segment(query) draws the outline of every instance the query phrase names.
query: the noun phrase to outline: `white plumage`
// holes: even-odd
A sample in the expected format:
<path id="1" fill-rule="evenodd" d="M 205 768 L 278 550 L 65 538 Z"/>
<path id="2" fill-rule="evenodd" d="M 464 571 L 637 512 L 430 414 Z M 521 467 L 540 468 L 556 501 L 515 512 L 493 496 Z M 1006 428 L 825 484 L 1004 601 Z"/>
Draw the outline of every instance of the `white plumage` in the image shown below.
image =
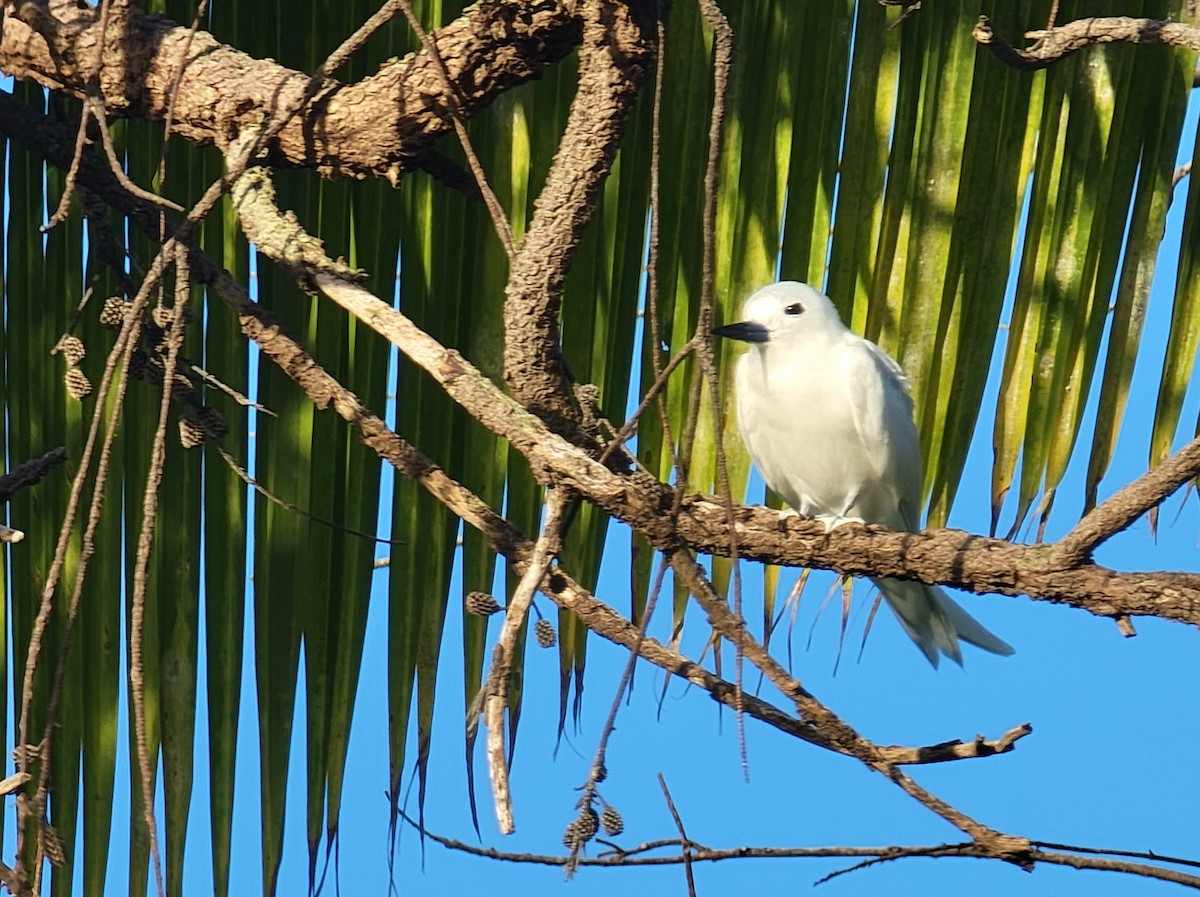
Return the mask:
<path id="1" fill-rule="evenodd" d="M 750 454 L 769 486 L 800 514 L 822 520 L 828 528 L 850 521 L 878 523 L 898 531 L 919 530 L 922 471 L 920 448 L 907 381 L 899 365 L 878 346 L 846 329 L 830 299 L 804 283 L 782 282 L 759 289 L 744 305 L 742 322 L 715 329 L 715 334 L 748 342 L 751 348 L 735 364 L 735 398 L 739 428 Z M 959 639 L 996 654 L 1012 654 L 1012 648 L 981 625 L 939 588 L 911 581 L 877 577 L 874 581 L 907 633 L 936 668 L 940 652 L 962 664 Z"/>

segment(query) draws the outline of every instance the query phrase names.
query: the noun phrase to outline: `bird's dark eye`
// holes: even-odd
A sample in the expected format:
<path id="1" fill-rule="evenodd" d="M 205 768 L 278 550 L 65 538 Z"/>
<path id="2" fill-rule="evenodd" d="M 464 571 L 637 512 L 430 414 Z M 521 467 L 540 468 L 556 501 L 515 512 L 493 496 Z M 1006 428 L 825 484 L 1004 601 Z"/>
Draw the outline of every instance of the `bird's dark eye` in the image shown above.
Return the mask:
<path id="1" fill-rule="evenodd" d="M 797 301 L 785 307 L 785 313 L 789 315 L 798 315 L 803 313 L 804 309 L 803 305 Z"/>

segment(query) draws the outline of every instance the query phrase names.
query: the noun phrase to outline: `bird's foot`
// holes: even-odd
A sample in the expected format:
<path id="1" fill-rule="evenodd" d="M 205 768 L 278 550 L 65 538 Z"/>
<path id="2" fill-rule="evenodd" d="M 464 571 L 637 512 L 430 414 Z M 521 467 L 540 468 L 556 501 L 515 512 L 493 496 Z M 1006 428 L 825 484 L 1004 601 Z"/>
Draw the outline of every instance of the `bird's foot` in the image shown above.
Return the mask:
<path id="1" fill-rule="evenodd" d="M 830 532 L 836 527 L 851 523 L 865 524 L 864 518 L 854 516 L 844 516 L 836 514 L 818 514 L 812 518 L 823 524 L 826 533 Z"/>

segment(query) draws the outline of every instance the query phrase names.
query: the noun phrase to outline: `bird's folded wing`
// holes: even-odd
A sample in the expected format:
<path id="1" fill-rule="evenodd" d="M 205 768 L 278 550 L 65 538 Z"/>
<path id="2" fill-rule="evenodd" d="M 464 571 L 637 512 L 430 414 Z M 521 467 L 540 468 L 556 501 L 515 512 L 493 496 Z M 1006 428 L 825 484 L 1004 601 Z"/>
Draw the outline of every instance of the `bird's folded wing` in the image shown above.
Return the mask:
<path id="1" fill-rule="evenodd" d="M 849 334 L 842 350 L 842 371 L 855 426 L 876 476 L 876 488 L 891 493 L 896 504 L 874 521 L 899 529 L 915 530 L 919 528 L 919 511 L 923 473 L 919 438 L 913 419 L 913 403 L 908 391 L 908 383 L 899 365 L 872 342 Z"/>

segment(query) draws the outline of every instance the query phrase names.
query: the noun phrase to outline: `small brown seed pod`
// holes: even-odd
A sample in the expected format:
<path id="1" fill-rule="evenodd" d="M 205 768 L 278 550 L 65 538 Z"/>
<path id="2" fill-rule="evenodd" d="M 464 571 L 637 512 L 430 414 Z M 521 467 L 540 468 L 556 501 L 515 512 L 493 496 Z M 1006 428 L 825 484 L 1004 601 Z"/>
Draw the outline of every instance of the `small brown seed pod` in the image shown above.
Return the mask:
<path id="1" fill-rule="evenodd" d="M 550 648 L 555 646 L 557 641 L 556 633 L 553 625 L 549 620 L 543 619 L 539 619 L 534 626 L 534 634 L 538 645 L 543 648 Z"/>
<path id="2" fill-rule="evenodd" d="M 56 351 L 63 356 L 69 366 L 78 366 L 86 356 L 86 349 L 83 343 L 78 337 L 71 335 L 65 335 L 57 342 Z"/>
<path id="3" fill-rule="evenodd" d="M 64 378 L 66 390 L 69 396 L 76 400 L 81 400 L 92 392 L 92 385 L 82 370 L 76 367 L 71 367 L 66 372 Z"/>
<path id="4" fill-rule="evenodd" d="M 120 329 L 125 319 L 129 304 L 119 296 L 112 296 L 105 299 L 101 308 L 99 319 L 101 325 L 110 329 Z"/>
<path id="5" fill-rule="evenodd" d="M 497 612 L 501 609 L 495 598 L 486 592 L 478 591 L 472 591 L 465 597 L 464 606 L 468 613 L 481 616 L 488 616 Z"/>

